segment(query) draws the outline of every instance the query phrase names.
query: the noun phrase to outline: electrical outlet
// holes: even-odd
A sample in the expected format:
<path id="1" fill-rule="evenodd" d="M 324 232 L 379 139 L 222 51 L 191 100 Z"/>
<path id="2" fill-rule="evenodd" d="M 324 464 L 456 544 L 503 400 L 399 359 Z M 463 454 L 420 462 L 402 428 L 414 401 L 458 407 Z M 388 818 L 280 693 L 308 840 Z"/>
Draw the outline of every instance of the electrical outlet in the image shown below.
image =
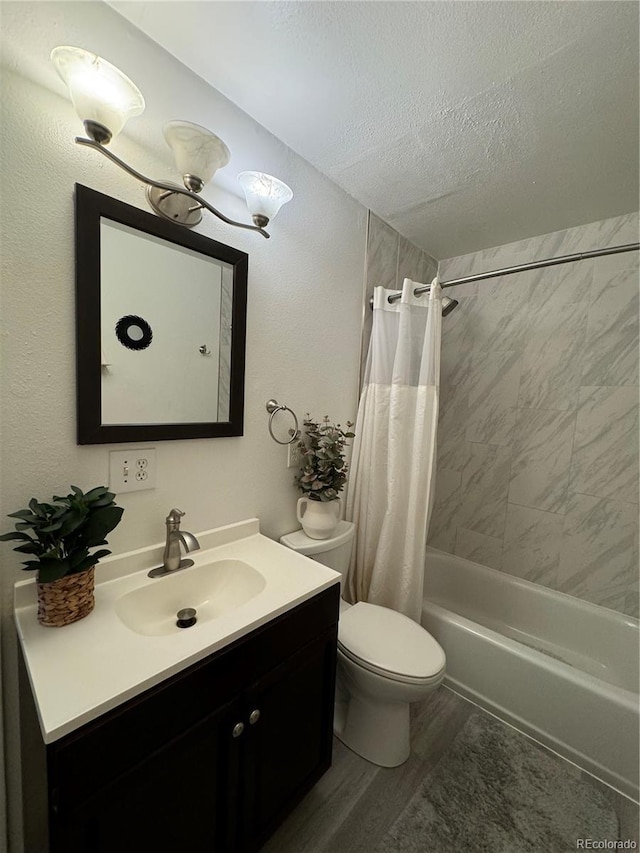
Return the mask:
<path id="1" fill-rule="evenodd" d="M 109 488 L 117 494 L 134 491 L 151 489 L 155 488 L 156 471 L 155 448 L 139 448 L 130 450 L 109 452 Z"/>
<path id="2" fill-rule="evenodd" d="M 301 467 L 303 458 L 301 452 L 301 450 L 298 446 L 298 439 L 294 442 L 287 445 L 288 449 L 287 466 L 289 468 L 297 468 Z"/>

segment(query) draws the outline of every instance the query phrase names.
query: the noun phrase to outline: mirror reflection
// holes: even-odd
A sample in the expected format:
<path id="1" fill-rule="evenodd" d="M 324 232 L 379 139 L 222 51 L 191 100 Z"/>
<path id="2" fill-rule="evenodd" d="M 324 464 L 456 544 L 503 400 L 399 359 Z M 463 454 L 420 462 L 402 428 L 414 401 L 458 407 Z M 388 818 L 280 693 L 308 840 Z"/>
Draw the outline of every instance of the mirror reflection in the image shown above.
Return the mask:
<path id="1" fill-rule="evenodd" d="M 230 265 L 102 217 L 100 225 L 101 275 L 100 309 L 101 319 L 101 396 L 103 424 L 148 424 L 226 421 L 229 415 L 232 279 L 233 271 Z"/>

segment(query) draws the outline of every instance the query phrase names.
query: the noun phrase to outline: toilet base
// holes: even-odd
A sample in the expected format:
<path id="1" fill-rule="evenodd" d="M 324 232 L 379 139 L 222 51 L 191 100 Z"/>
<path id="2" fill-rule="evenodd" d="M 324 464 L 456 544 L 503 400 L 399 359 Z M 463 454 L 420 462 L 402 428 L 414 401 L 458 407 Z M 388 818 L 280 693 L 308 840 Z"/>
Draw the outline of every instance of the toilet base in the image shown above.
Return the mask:
<path id="1" fill-rule="evenodd" d="M 444 669 L 429 683 L 415 684 L 394 681 L 364 669 L 345 656 L 339 648 L 336 687 L 336 699 L 334 709 L 334 734 L 348 747 L 371 763 L 384 767 L 396 767 L 405 762 L 410 755 L 410 703 L 421 700 L 440 685 L 444 677 Z"/>
<path id="2" fill-rule="evenodd" d="M 352 696 L 349 702 L 342 702 L 336 706 L 334 733 L 338 739 L 353 751 L 373 764 L 383 767 L 395 767 L 401 765 L 408 759 L 410 752 L 410 717 L 409 704 L 385 703 L 373 704 L 365 699 L 364 701 Z"/>

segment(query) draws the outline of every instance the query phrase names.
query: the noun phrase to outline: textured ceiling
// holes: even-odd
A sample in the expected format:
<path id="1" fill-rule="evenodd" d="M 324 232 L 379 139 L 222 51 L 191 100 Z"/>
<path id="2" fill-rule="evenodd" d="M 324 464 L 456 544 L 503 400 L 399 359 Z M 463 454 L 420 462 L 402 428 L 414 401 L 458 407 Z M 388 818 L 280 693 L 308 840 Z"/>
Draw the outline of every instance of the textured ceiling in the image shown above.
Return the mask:
<path id="1" fill-rule="evenodd" d="M 241 2 L 139 2 L 111 0 L 110 5 L 403 235 L 440 259 L 628 212 L 638 208 L 638 4 L 634 2 L 509 2 Z"/>

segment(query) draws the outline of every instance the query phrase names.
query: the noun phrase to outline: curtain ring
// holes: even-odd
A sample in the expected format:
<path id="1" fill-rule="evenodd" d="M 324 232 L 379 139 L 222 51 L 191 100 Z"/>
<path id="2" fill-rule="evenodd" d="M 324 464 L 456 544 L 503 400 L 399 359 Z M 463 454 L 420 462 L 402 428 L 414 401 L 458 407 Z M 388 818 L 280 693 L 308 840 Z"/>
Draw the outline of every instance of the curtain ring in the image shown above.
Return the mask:
<path id="1" fill-rule="evenodd" d="M 266 403 L 266 409 L 270 414 L 268 426 L 269 434 L 275 442 L 281 445 L 287 445 L 291 444 L 299 438 L 300 434 L 298 420 L 294 412 L 288 406 L 279 404 L 276 400 L 272 399 Z M 273 420 L 276 414 L 281 411 L 287 411 L 291 413 L 294 421 L 294 428 L 289 430 L 291 437 L 288 441 L 281 441 L 274 435 L 273 428 Z"/>

